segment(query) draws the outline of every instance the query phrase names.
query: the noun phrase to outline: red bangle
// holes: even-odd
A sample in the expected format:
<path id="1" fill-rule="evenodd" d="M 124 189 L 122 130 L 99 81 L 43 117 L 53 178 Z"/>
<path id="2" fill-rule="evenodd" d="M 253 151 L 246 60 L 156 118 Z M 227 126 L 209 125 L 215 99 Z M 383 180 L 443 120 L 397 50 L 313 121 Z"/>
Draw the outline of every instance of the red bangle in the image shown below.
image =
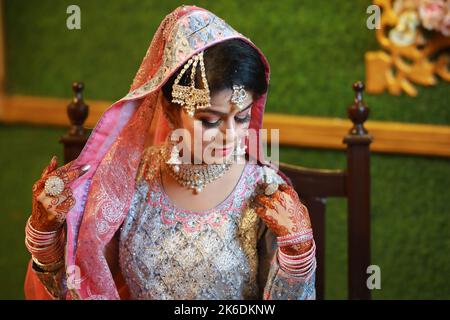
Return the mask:
<path id="1" fill-rule="evenodd" d="M 49 231 L 45 232 L 37 230 L 33 228 L 30 222 L 31 216 L 27 222 L 25 229 L 26 236 L 25 239 L 25 245 L 33 257 L 38 260 L 42 263 L 46 264 L 61 260 L 64 255 L 64 240 L 65 236 L 63 228 L 55 231 Z"/>
<path id="2" fill-rule="evenodd" d="M 315 260 L 315 251 L 316 249 L 314 241 L 311 249 L 304 253 L 300 255 L 294 256 L 288 255 L 284 253 L 278 248 L 277 252 L 277 256 L 280 266 L 284 270 L 289 273 L 298 275 L 302 275 L 309 272 Z"/>
<path id="3" fill-rule="evenodd" d="M 304 259 L 310 256 L 311 254 L 311 253 L 315 252 L 316 248 L 314 240 L 313 240 L 311 248 L 307 251 L 298 255 L 291 255 L 287 254 L 280 250 L 280 253 L 285 259 L 286 260 L 294 262 L 302 261 Z"/>
<path id="4" fill-rule="evenodd" d="M 300 277 L 304 277 L 310 274 L 316 267 L 316 261 L 314 258 L 305 268 L 297 270 L 295 269 L 287 268 L 284 266 L 280 265 L 283 271 L 287 272 L 288 274 Z"/>
<path id="5" fill-rule="evenodd" d="M 308 267 L 310 266 L 311 260 L 312 262 L 315 258 L 315 256 L 312 256 L 312 258 L 306 261 L 301 264 L 294 265 L 286 263 L 283 259 L 282 257 L 278 256 L 279 263 L 285 267 L 290 270 L 303 270 Z"/>

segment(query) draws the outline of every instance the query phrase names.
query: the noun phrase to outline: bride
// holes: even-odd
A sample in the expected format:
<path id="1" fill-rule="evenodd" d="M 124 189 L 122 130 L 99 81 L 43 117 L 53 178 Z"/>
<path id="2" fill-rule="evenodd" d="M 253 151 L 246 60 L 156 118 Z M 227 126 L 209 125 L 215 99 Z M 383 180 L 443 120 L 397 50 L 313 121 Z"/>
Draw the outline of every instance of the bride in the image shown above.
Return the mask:
<path id="1" fill-rule="evenodd" d="M 195 6 L 181 6 L 168 15 L 158 28 L 127 95 L 115 103 L 103 114 L 78 158 L 67 165 L 58 168 L 56 157 L 52 160 L 33 187 L 33 210 L 27 222 L 25 243 L 31 255 L 25 282 L 26 299 L 315 299 L 315 246 L 307 208 L 302 204 L 287 178 L 263 158 L 259 131 L 261 127 L 269 80 L 269 65 L 263 54 L 252 42 L 209 11 Z"/>

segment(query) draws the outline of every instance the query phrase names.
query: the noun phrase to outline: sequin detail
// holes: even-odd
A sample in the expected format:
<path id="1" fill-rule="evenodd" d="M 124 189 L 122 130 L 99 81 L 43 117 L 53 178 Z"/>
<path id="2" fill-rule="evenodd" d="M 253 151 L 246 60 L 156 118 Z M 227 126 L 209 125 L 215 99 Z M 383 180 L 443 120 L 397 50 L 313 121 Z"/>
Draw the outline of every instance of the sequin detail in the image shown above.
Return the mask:
<path id="1" fill-rule="evenodd" d="M 182 62 L 194 54 L 200 49 L 224 40 L 244 36 L 235 30 L 222 19 L 209 12 L 201 10 L 194 10 L 174 23 L 174 20 L 168 19 L 168 26 L 164 31 L 164 35 L 167 39 L 167 43 L 164 49 L 163 60 L 153 77 L 146 83 L 127 94 L 125 98 L 129 99 L 144 95 L 153 90 L 161 83 L 162 79 L 166 78 L 172 70 L 181 66 Z"/>
<path id="2" fill-rule="evenodd" d="M 137 190 L 129 213 L 121 230 L 120 247 L 120 264 L 134 299 L 246 299 L 257 298 L 259 290 L 255 281 L 256 275 L 256 236 L 247 238 L 236 235 L 244 233 L 239 227 L 244 226 L 244 231 L 256 234 L 258 220 L 254 219 L 243 225 L 241 221 L 241 213 L 247 206 L 259 173 L 256 166 L 247 164 L 233 193 L 216 208 L 199 213 L 175 207 L 161 188 L 159 170 L 154 170 L 142 174 L 145 178 L 138 181 Z M 157 156 L 153 156 L 154 162 L 148 167 L 155 168 L 160 160 Z M 148 155 L 157 155 L 159 150 L 153 149 L 145 153 Z M 240 241 L 246 241 L 245 245 Z"/>
<path id="3" fill-rule="evenodd" d="M 248 204 L 255 191 L 256 181 L 265 180 L 265 171 L 258 165 L 247 164 L 242 175 L 231 196 L 214 209 L 199 212 L 180 209 L 174 206 L 161 187 L 158 166 L 160 160 L 158 147 L 152 147 L 146 150 L 143 159 L 153 159 L 149 162 L 142 161 L 138 175 L 136 191 L 128 214 L 121 229 L 119 247 L 119 263 L 132 299 L 200 299 L 261 299 L 265 290 L 265 299 L 312 298 L 314 291 L 314 279 L 306 282 L 290 276 L 282 271 L 275 259 L 275 246 L 265 261 L 260 261 L 258 255 L 258 247 L 266 247 L 263 238 L 258 239 L 263 224 Z M 260 288 L 256 279 L 261 266 L 270 265 L 269 277 L 264 288 Z M 214 223 L 216 217 L 220 217 L 221 223 Z M 272 243 L 276 240 L 273 236 Z"/>

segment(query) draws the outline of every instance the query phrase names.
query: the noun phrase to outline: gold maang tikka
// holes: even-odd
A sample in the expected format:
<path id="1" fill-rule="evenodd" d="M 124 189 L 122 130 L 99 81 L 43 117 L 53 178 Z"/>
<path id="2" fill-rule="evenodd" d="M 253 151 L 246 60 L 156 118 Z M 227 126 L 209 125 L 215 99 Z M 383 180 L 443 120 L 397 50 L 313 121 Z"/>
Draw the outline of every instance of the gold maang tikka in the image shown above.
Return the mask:
<path id="1" fill-rule="evenodd" d="M 176 78 L 172 87 L 172 102 L 180 104 L 190 117 L 193 117 L 196 109 L 203 109 L 211 106 L 210 101 L 210 93 L 205 73 L 205 69 L 203 57 L 203 51 L 190 58 Z M 200 63 L 201 75 L 204 88 L 200 89 L 195 87 L 195 76 L 198 63 Z M 189 85 L 180 85 L 179 82 L 186 71 L 192 64 L 190 79 L 191 80 Z"/>

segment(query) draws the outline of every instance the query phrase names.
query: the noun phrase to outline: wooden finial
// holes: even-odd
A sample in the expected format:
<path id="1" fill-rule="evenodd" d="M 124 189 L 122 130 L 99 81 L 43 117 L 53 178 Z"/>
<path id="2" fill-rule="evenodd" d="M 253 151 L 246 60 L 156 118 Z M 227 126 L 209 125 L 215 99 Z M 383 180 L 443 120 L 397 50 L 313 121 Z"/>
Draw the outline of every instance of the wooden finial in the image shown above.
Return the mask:
<path id="1" fill-rule="evenodd" d="M 69 131 L 69 135 L 78 136 L 84 136 L 85 134 L 84 123 L 88 116 L 89 108 L 84 102 L 82 92 L 83 94 L 84 84 L 81 82 L 75 82 L 71 85 L 74 93 L 74 96 L 71 103 L 67 106 L 67 113 L 71 123 L 71 127 Z"/>
<path id="2" fill-rule="evenodd" d="M 364 122 L 368 119 L 370 109 L 366 106 L 363 100 L 364 82 L 358 81 L 353 84 L 353 88 L 355 92 L 355 96 L 353 104 L 347 109 L 348 116 L 354 125 L 351 129 L 349 133 L 352 135 L 365 135 L 369 132 L 364 128 Z"/>
<path id="3" fill-rule="evenodd" d="M 84 123 L 88 115 L 89 107 L 84 102 L 82 93 L 85 85 L 81 82 L 73 82 L 72 87 L 74 94 L 72 101 L 67 107 L 67 113 L 70 120 L 71 126 L 69 130 L 60 140 L 64 147 L 64 156 L 65 164 L 77 158 L 87 141 L 90 134 L 84 129 Z"/>

